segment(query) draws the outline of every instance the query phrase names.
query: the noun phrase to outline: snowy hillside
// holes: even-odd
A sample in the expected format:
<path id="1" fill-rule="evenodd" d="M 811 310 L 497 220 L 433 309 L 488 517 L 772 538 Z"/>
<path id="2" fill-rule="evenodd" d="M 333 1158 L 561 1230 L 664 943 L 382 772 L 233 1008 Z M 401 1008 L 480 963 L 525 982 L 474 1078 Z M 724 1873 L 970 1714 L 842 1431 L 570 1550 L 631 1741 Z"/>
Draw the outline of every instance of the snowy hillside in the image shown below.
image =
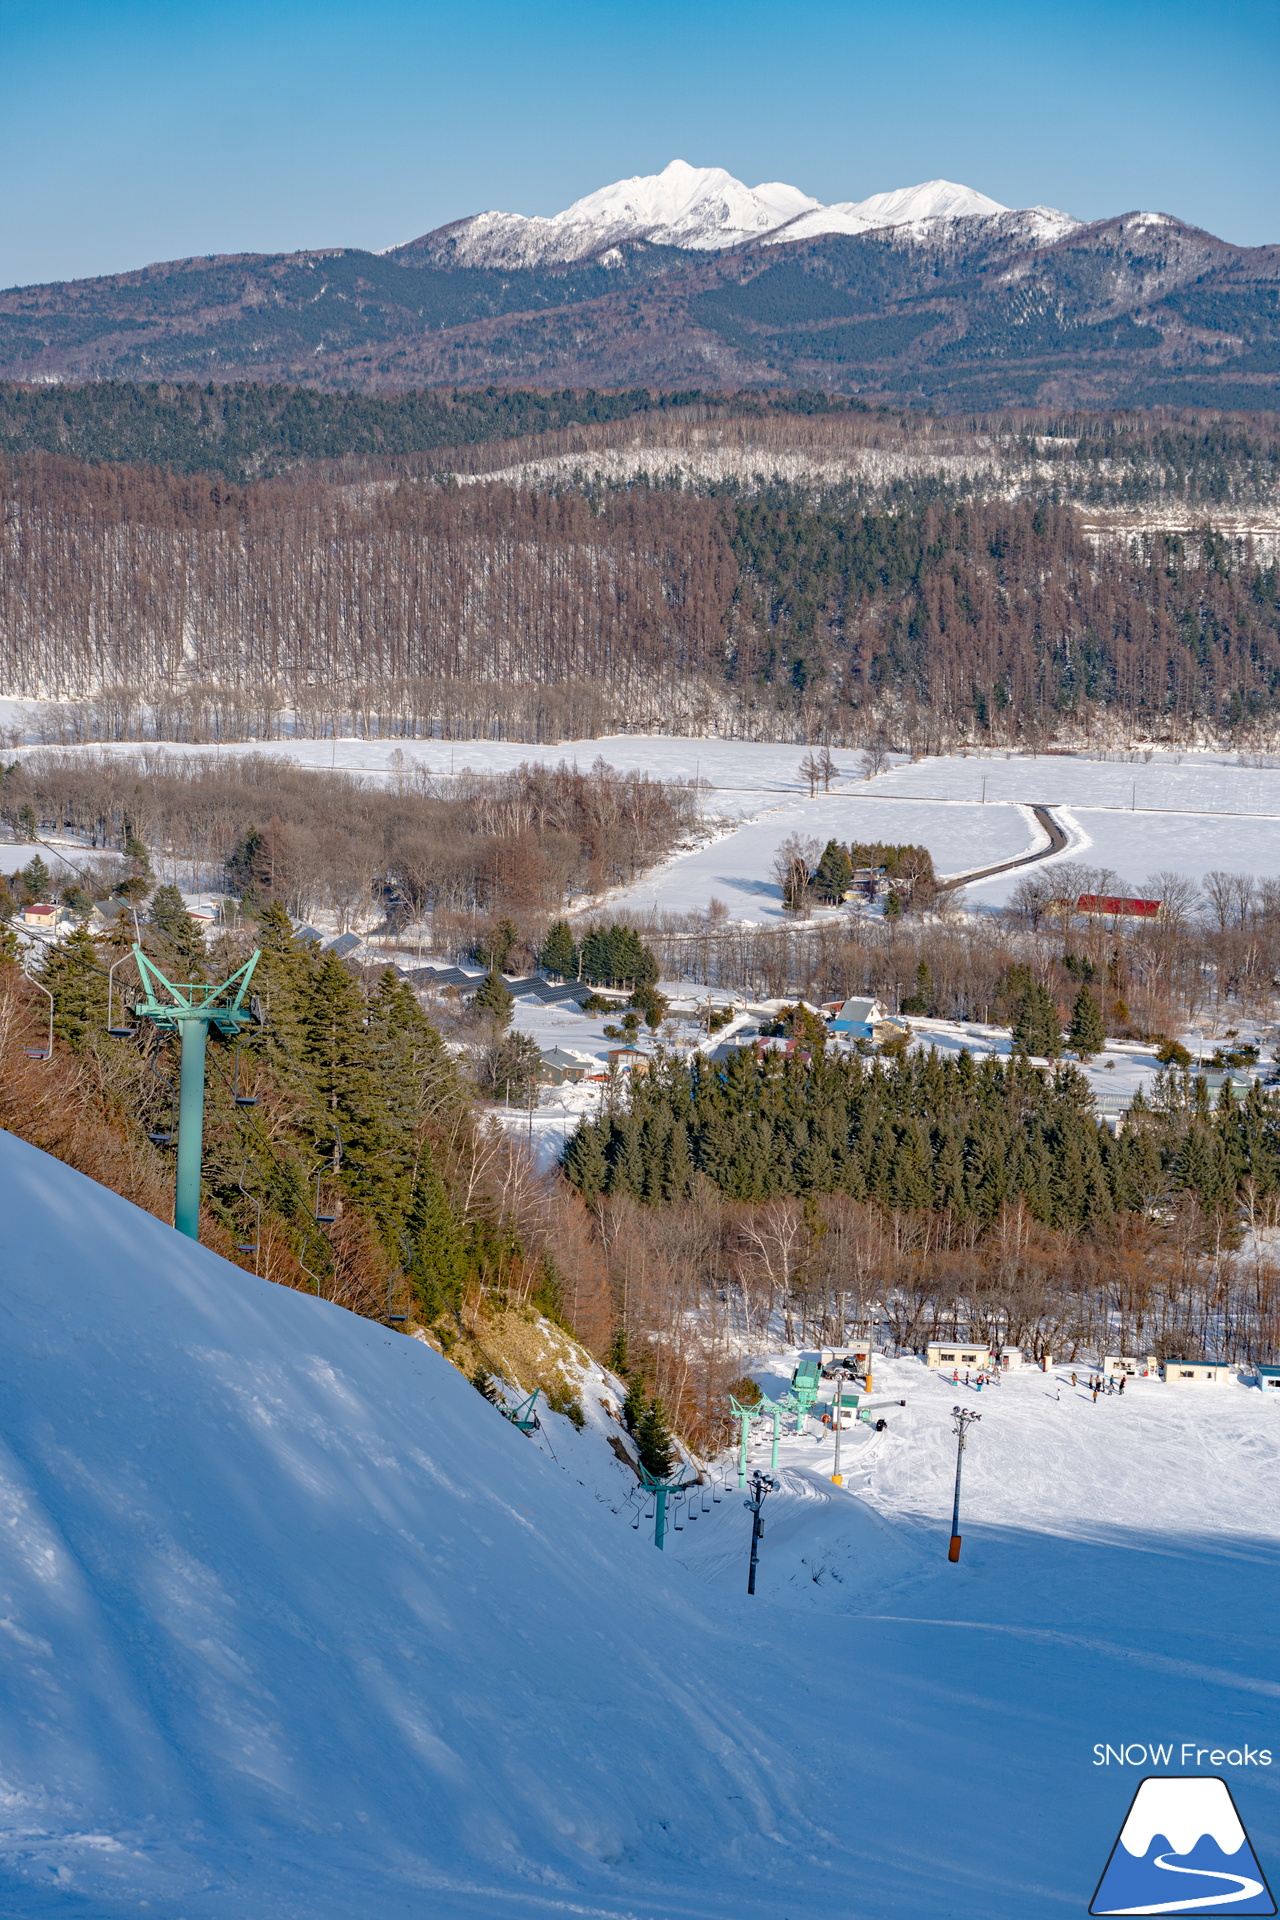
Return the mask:
<path id="1" fill-rule="evenodd" d="M 727 248 L 753 240 L 781 241 L 962 218 L 990 218 L 1010 211 L 987 195 L 943 179 L 880 193 L 861 201 L 826 205 L 786 183 L 767 182 L 750 189 L 722 168 L 696 168 L 677 158 L 658 174 L 629 178 L 593 192 L 552 217 L 487 211 L 453 223 L 418 244 L 455 264 L 491 268 L 550 266 L 599 256 L 632 240 L 699 251 Z M 1046 237 L 1057 238 L 1077 223 L 1052 209 L 1034 209 Z"/>
<path id="2" fill-rule="evenodd" d="M 774 1829 L 796 1820 L 790 1767 L 756 1751 L 750 1722 L 709 1676 L 729 1652 L 691 1600 L 698 1590 L 622 1525 L 603 1533 L 600 1507 L 429 1349 L 326 1304 L 255 1280 L 13 1137 L 0 1134 L 0 1213 L 3 1217 L 3 1643 L 4 1913 L 41 1913 L 40 1889 L 88 1897 L 94 1915 L 151 1904 L 167 1913 L 351 1915 L 358 1910 L 427 1915 L 544 1912 L 582 1894 L 597 1913 L 622 1894 L 654 1913 L 695 1872 L 744 1887 L 778 1850 Z"/>
<path id="3" fill-rule="evenodd" d="M 745 1598 L 746 1522 L 732 1478 L 684 1514 L 665 1554 L 525 1439 L 427 1347 L 235 1269 L 30 1147 L 0 1134 L 2 1329 L 0 1606 L 0 1908 L 6 1915 L 183 1920 L 449 1920 L 580 1915 L 651 1920 L 784 1920 L 819 1903 L 879 1916 L 1009 1920 L 1085 1909 L 1137 1779 L 1095 1764 L 1095 1742 L 1170 1740 L 1232 1750 L 1231 1787 L 1264 1867 L 1280 1847 L 1271 1776 L 1240 1754 L 1270 1746 L 1280 1673 L 1269 1608 L 1278 1570 L 1280 1406 L 1241 1386 L 1182 1392 L 1146 1384 L 1099 1406 L 1036 1374 L 983 1395 L 969 1462 L 962 1565 L 947 1565 L 953 1388 L 909 1360 L 882 1364 L 877 1390 L 909 1401 L 881 1435 L 849 1435 L 845 1490 L 831 1487 L 831 1441 L 785 1436 L 757 1599 Z"/>

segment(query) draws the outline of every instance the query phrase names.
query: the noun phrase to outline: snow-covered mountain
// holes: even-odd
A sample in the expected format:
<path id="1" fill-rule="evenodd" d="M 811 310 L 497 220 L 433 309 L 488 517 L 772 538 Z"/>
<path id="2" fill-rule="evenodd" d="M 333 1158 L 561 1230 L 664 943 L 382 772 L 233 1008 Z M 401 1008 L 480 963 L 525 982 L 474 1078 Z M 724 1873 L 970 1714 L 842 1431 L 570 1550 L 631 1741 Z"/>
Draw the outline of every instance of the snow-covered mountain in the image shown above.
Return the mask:
<path id="1" fill-rule="evenodd" d="M 676 158 L 660 174 L 634 177 L 597 190 L 551 218 L 487 211 L 453 223 L 411 245 L 414 252 L 472 267 L 507 268 L 557 265 L 606 256 L 612 248 L 634 241 L 699 251 L 720 250 L 755 240 L 773 243 L 833 233 L 856 234 L 879 228 L 1004 215 L 1010 211 L 988 196 L 954 182 L 937 180 L 828 206 L 787 183 L 769 182 L 750 188 L 721 168 L 696 168 Z M 1053 209 L 1034 209 L 1055 239 L 1078 223 Z"/>

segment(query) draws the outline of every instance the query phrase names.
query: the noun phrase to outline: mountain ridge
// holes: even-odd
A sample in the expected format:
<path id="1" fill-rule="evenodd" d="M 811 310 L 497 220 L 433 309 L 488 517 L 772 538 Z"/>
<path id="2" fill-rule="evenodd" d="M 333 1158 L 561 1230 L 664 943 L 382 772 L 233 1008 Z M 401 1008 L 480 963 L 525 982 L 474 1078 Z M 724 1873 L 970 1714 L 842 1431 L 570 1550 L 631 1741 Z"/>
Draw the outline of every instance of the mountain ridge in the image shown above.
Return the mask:
<path id="1" fill-rule="evenodd" d="M 493 224 L 524 216 L 478 216 L 379 255 L 345 247 L 190 258 L 117 275 L 0 292 L 0 377 L 34 384 L 102 380 L 290 383 L 332 391 L 400 392 L 439 387 L 806 389 L 898 405 L 984 411 L 1012 406 L 1204 406 L 1247 410 L 1280 408 L 1280 247 L 1240 248 L 1162 212 L 1130 212 L 1087 224 L 1045 208 L 922 212 L 917 188 L 895 194 L 896 224 L 802 236 L 803 222 L 829 216 L 780 183 L 742 191 L 776 224 L 730 246 L 709 243 L 750 212 L 723 170 L 684 170 L 698 179 L 630 211 L 624 235 L 614 189 L 602 189 L 595 252 L 544 265 L 468 265 L 455 244 L 462 228 L 501 251 L 511 235 Z M 571 250 L 586 243 L 577 217 L 562 229 L 543 221 Z"/>
<path id="2" fill-rule="evenodd" d="M 832 233 L 855 233 L 931 220 L 998 215 L 1011 211 L 993 199 L 959 183 L 937 180 L 828 206 L 784 182 L 766 182 L 751 189 L 721 168 L 696 168 L 677 158 L 658 174 L 632 177 L 593 192 L 554 216 L 528 216 L 489 210 L 453 222 L 388 251 L 388 258 L 410 258 L 420 264 L 476 266 L 501 269 L 566 264 L 594 257 L 613 265 L 615 249 L 635 241 L 692 251 L 719 251 L 760 240 L 770 245 Z M 1077 222 L 1053 209 L 1034 209 L 1064 231 Z"/>

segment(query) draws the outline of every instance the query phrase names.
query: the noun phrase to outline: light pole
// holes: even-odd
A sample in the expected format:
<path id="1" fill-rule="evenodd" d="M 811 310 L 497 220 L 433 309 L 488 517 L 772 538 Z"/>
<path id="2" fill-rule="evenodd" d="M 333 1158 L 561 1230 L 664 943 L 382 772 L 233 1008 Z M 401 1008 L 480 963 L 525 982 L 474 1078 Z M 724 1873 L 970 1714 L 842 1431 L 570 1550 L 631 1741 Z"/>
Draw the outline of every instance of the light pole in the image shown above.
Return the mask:
<path id="1" fill-rule="evenodd" d="M 834 1469 L 831 1477 L 832 1483 L 839 1487 L 843 1485 L 843 1477 L 841 1471 L 841 1432 L 843 1421 L 843 1388 L 846 1377 L 844 1370 L 840 1368 L 835 1375 L 834 1417 L 835 1449 Z"/>
<path id="2" fill-rule="evenodd" d="M 754 1596 L 758 1555 L 758 1543 L 763 1534 L 762 1507 L 767 1494 L 776 1486 L 774 1480 L 756 1468 L 752 1476 L 752 1494 L 744 1503 L 752 1512 L 753 1520 L 747 1592 Z"/>
<path id="3" fill-rule="evenodd" d="M 948 1554 L 948 1560 L 954 1563 L 959 1561 L 961 1548 L 961 1537 L 959 1529 L 961 1478 L 963 1455 L 966 1445 L 966 1432 L 968 1425 L 979 1420 L 982 1416 L 977 1412 L 957 1405 L 952 1409 L 957 1423 L 953 1430 L 958 1439 L 957 1458 L 952 1528 Z"/>

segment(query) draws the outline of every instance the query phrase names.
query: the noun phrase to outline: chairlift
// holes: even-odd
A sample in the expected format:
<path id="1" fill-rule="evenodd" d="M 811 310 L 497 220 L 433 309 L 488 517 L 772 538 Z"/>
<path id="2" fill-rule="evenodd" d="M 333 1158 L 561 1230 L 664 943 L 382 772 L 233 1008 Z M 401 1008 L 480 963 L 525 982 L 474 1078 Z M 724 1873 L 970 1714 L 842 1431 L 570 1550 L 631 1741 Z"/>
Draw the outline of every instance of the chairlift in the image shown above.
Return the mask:
<path id="1" fill-rule="evenodd" d="M 249 1164 L 247 1157 L 243 1162 L 238 1179 L 238 1188 L 245 1198 L 254 1205 L 256 1212 L 255 1242 L 238 1245 L 237 1251 L 244 1255 L 252 1255 L 254 1262 L 254 1273 L 258 1274 L 262 1229 L 262 1203 L 259 1197 L 249 1192 L 244 1183 L 244 1176 Z"/>
<path id="2" fill-rule="evenodd" d="M 28 974 L 27 976 L 31 984 L 44 994 L 49 1001 L 49 1013 L 47 1043 L 39 1047 L 28 1047 L 24 1049 L 26 1057 L 43 1063 L 49 1061 L 53 1057 L 55 1000 L 52 991 Z"/>
<path id="3" fill-rule="evenodd" d="M 136 1037 L 138 1030 L 137 1025 L 128 1025 L 123 1018 L 117 1023 L 114 1014 L 114 973 L 117 967 L 133 956 L 126 954 L 112 964 L 108 971 L 108 1002 L 106 1031 L 109 1037 L 119 1040 L 127 1040 Z"/>
<path id="4" fill-rule="evenodd" d="M 534 1409 L 541 1389 L 536 1389 L 529 1396 L 515 1407 L 500 1409 L 506 1418 L 522 1432 L 527 1434 L 540 1429 L 541 1424 Z"/>
<path id="5" fill-rule="evenodd" d="M 393 1325 L 405 1323 L 409 1316 L 405 1313 L 389 1313 L 387 1316 L 388 1323 Z"/>
<path id="6" fill-rule="evenodd" d="M 156 1078 L 167 1093 L 170 1100 L 170 1120 L 167 1128 L 162 1126 L 148 1132 L 148 1138 L 152 1144 L 158 1147 L 167 1147 L 172 1145 L 177 1135 L 177 1096 L 172 1083 L 161 1074 L 156 1065 L 156 1057 L 153 1053 L 148 1063 L 150 1073 Z"/>
<path id="7" fill-rule="evenodd" d="M 240 1047 L 237 1043 L 233 1058 L 233 1101 L 236 1109 L 252 1109 L 258 1104 L 258 1096 L 242 1093 L 239 1088 L 239 1071 Z"/>
<path id="8" fill-rule="evenodd" d="M 326 1226 L 334 1223 L 337 1217 L 336 1213 L 326 1213 L 321 1211 L 321 1173 L 324 1163 L 322 1163 L 321 1170 L 317 1170 L 316 1179 L 316 1198 L 313 1216 L 315 1223 Z"/>

